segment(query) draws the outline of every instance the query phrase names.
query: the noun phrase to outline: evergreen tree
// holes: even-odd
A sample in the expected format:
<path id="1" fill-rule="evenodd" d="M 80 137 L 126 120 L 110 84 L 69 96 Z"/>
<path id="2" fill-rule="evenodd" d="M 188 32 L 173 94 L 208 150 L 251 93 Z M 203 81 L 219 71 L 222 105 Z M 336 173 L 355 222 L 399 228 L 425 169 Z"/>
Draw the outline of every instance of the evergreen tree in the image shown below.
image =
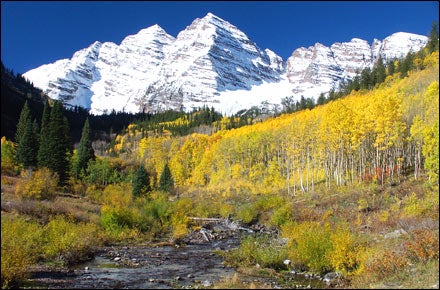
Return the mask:
<path id="1" fill-rule="evenodd" d="M 384 82 L 386 77 L 386 70 L 381 56 L 379 56 L 379 58 L 374 66 L 373 72 L 374 84 L 379 84 Z"/>
<path id="2" fill-rule="evenodd" d="M 413 63 L 414 55 L 412 52 L 408 52 L 405 58 L 399 61 L 398 69 L 400 73 L 400 77 L 403 78 L 407 76 L 409 71 L 412 69 Z"/>
<path id="3" fill-rule="evenodd" d="M 439 49 L 439 39 L 438 26 L 436 22 L 434 21 L 433 20 L 432 26 L 431 33 L 430 31 L 429 39 L 427 44 L 428 52 L 431 53 Z"/>
<path id="4" fill-rule="evenodd" d="M 395 72 L 395 60 L 393 59 L 394 60 L 390 60 L 387 66 L 387 74 L 389 75 L 393 75 Z"/>
<path id="5" fill-rule="evenodd" d="M 37 165 L 38 136 L 38 125 L 35 119 L 32 123 L 29 118 L 27 122 L 23 133 L 19 140 L 20 140 L 17 147 L 16 156 L 17 162 L 25 167 L 36 167 Z"/>
<path id="6" fill-rule="evenodd" d="M 307 102 L 304 96 L 302 95 L 300 99 L 300 103 L 299 108 L 296 109 L 300 110 L 303 110 L 307 108 Z"/>
<path id="7" fill-rule="evenodd" d="M 87 118 L 85 122 L 82 130 L 82 134 L 78 150 L 78 157 L 77 161 L 74 165 L 74 172 L 76 176 L 77 177 L 78 177 L 81 171 L 86 169 L 88 164 L 89 160 L 94 160 L 95 158 L 94 150 L 92 146 L 92 143 L 90 134 L 90 130 L 89 119 Z"/>
<path id="8" fill-rule="evenodd" d="M 24 105 L 20 114 L 19 120 L 17 126 L 15 138 L 15 141 L 18 145 L 26 129 L 27 123 L 30 122 L 31 122 L 30 110 L 28 104 L 28 102 L 27 99 Z"/>
<path id="9" fill-rule="evenodd" d="M 317 104 L 320 105 L 322 105 L 326 103 L 326 98 L 324 94 L 325 93 L 321 93 L 317 100 Z"/>
<path id="10" fill-rule="evenodd" d="M 168 164 L 169 163 L 166 163 L 160 177 L 159 184 L 159 189 L 167 192 L 171 190 L 172 189 L 174 185 L 174 181 L 170 170 Z"/>
<path id="11" fill-rule="evenodd" d="M 38 150 L 38 166 L 41 167 L 48 167 L 48 157 L 51 154 L 49 146 L 49 134 L 50 112 L 50 106 L 47 100 L 44 106 L 41 124 L 40 135 L 40 144 Z"/>
<path id="12" fill-rule="evenodd" d="M 363 69 L 361 74 L 360 87 L 362 89 L 370 89 L 372 85 L 372 81 L 371 70 L 369 67 L 367 67 Z"/>
<path id="13" fill-rule="evenodd" d="M 16 138 L 15 136 L 17 146 L 15 154 L 15 158 L 17 163 L 21 164 L 25 167 L 33 167 L 37 166 L 38 135 L 37 128 L 38 126 L 35 119 L 32 123 L 31 116 L 27 100 L 22 109 L 17 127 L 16 134 Z"/>
<path id="14" fill-rule="evenodd" d="M 52 171 L 57 173 L 59 177 L 59 181 L 60 185 L 64 185 L 68 179 L 69 159 L 72 150 L 69 135 L 68 136 L 69 128 L 68 123 L 63 113 L 63 106 L 61 101 L 55 101 L 52 110 L 51 108 L 50 119 L 48 129 L 48 154 L 43 157 L 42 163 L 47 164 L 47 167 Z"/>
<path id="15" fill-rule="evenodd" d="M 143 165 L 140 165 L 138 169 L 136 170 L 133 182 L 133 192 L 132 190 L 133 197 L 138 197 L 143 195 L 150 191 L 151 191 L 148 174 Z"/>

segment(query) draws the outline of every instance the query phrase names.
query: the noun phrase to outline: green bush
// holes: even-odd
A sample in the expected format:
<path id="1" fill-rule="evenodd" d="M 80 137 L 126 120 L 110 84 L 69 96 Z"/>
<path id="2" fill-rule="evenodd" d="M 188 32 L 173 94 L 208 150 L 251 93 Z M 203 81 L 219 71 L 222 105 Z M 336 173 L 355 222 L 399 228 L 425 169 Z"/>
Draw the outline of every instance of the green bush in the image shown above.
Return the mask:
<path id="1" fill-rule="evenodd" d="M 144 209 L 144 214 L 152 217 L 159 222 L 161 226 L 166 227 L 169 223 L 171 217 L 172 211 L 171 204 L 166 193 L 162 192 L 154 192 L 151 199 L 147 203 Z"/>
<path id="2" fill-rule="evenodd" d="M 243 239 L 239 247 L 230 251 L 225 254 L 225 259 L 227 263 L 235 267 L 245 266 L 243 267 L 254 266 L 257 264 L 264 268 L 270 268 L 278 270 L 285 269 L 288 267 L 283 263 L 287 256 L 287 251 L 285 247 L 277 243 L 277 240 L 272 240 L 266 236 L 248 236 Z"/>
<path id="3" fill-rule="evenodd" d="M 114 231 L 121 230 L 125 228 L 134 228 L 136 225 L 136 218 L 133 214 L 133 209 L 127 207 L 123 207 L 113 206 L 104 205 L 101 210 L 101 216 L 100 220 L 101 224 L 105 230 L 110 231 Z"/>
<path id="4" fill-rule="evenodd" d="M 322 225 L 317 222 L 304 222 L 299 224 L 294 222 L 288 223 L 282 227 L 283 235 L 284 236 L 289 239 L 288 244 L 289 256 L 293 262 L 297 266 L 301 268 L 305 267 L 313 272 L 324 273 L 332 270 L 333 268 L 329 259 L 329 254 L 333 247 L 332 245 L 331 238 L 332 230 L 329 224 Z"/>
<path id="5" fill-rule="evenodd" d="M 56 216 L 50 220 L 48 224 L 44 228 L 44 254 L 46 259 L 62 262 L 64 264 L 69 264 L 85 260 L 89 257 L 93 250 L 93 247 L 101 244 L 99 237 L 99 229 L 95 224 L 89 223 L 80 223 L 76 224 L 68 220 L 62 216 Z"/>
<path id="6" fill-rule="evenodd" d="M 248 203 L 239 207 L 236 214 L 238 219 L 242 221 L 243 223 L 248 224 L 249 224 L 257 220 L 259 212 L 258 211 L 253 204 L 249 203 Z"/>
<path id="7" fill-rule="evenodd" d="M 322 274 L 331 271 L 337 271 L 345 273 L 357 273 L 363 270 L 366 258 L 366 248 L 362 245 L 360 241 L 349 229 L 349 225 L 343 222 L 337 224 L 332 227 L 329 223 L 322 224 L 317 222 L 304 222 L 300 223 L 290 222 L 282 226 L 282 233 L 284 237 L 288 238 L 288 245 L 289 257 L 297 267 L 305 268 Z"/>
<path id="8" fill-rule="evenodd" d="M 285 204 L 275 209 L 271 217 L 270 223 L 275 226 L 279 226 L 283 225 L 288 222 L 293 221 L 293 207 L 291 203 L 285 203 Z"/>

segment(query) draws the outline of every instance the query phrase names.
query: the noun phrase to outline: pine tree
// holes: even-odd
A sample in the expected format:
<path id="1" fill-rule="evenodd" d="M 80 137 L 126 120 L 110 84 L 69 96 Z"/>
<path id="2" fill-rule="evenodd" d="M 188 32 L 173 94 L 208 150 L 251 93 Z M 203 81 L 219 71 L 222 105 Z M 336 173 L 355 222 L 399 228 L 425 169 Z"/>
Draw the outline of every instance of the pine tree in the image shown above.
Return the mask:
<path id="1" fill-rule="evenodd" d="M 74 165 L 74 172 L 76 176 L 77 178 L 82 170 L 85 170 L 89 161 L 90 160 L 94 160 L 95 158 L 94 150 L 92 146 L 92 143 L 90 134 L 90 130 L 89 119 L 87 118 L 85 122 L 82 130 L 82 134 L 78 150 L 78 157 L 77 161 Z"/>
<path id="2" fill-rule="evenodd" d="M 35 119 L 32 123 L 31 116 L 29 107 L 27 101 L 26 101 L 21 112 L 18 124 L 17 123 L 16 137 L 15 137 L 17 146 L 15 158 L 17 163 L 21 164 L 25 167 L 36 167 L 37 165 L 38 134 L 37 130 L 38 126 Z"/>
<path id="3" fill-rule="evenodd" d="M 169 163 L 166 163 L 160 177 L 159 184 L 159 189 L 167 192 L 171 190 L 172 189 L 174 185 L 174 181 L 170 170 L 168 164 Z"/>
<path id="4" fill-rule="evenodd" d="M 374 84 L 379 84 L 384 82 L 386 77 L 386 70 L 381 56 L 379 56 L 379 58 L 376 63 L 374 67 L 373 72 Z"/>
<path id="5" fill-rule="evenodd" d="M 38 166 L 41 167 L 48 167 L 48 156 L 50 156 L 49 139 L 49 134 L 50 112 L 50 106 L 47 100 L 44 106 L 41 124 L 40 135 L 40 144 L 38 150 L 38 157 L 37 155 L 38 162 Z"/>
<path id="6" fill-rule="evenodd" d="M 362 70 L 361 75 L 360 88 L 363 89 L 370 89 L 372 85 L 372 76 L 371 69 L 368 67 L 367 67 Z"/>
<path id="7" fill-rule="evenodd" d="M 51 108 L 50 119 L 48 128 L 47 147 L 47 154 L 42 157 L 43 158 L 40 162 L 47 165 L 50 170 L 57 173 L 59 177 L 59 181 L 60 185 L 64 185 L 68 179 L 68 171 L 70 162 L 69 159 L 72 148 L 68 134 L 69 130 L 68 122 L 63 113 L 63 106 L 61 101 L 55 101 L 52 110 Z"/>
<path id="8" fill-rule="evenodd" d="M 407 76 L 408 76 L 408 70 L 409 72 L 412 68 L 413 64 L 414 55 L 412 52 L 408 52 L 405 58 L 399 61 L 398 69 L 400 73 L 400 77 L 403 78 Z"/>
<path id="9" fill-rule="evenodd" d="M 326 98 L 324 94 L 325 93 L 321 93 L 317 100 L 317 104 L 320 105 L 322 105 L 326 103 Z"/>
<path id="10" fill-rule="evenodd" d="M 439 49 L 439 40 L 438 27 L 436 22 L 434 21 L 433 20 L 432 26 L 431 33 L 430 31 L 429 39 L 427 44 L 428 52 L 431 53 Z"/>
<path id="11" fill-rule="evenodd" d="M 16 155 L 17 163 L 22 164 L 25 168 L 32 167 L 36 167 L 37 165 L 38 134 L 38 126 L 36 120 L 33 122 L 31 122 L 30 119 L 26 122 L 26 125 L 23 133 L 19 140 L 20 140 L 17 147 Z"/>
<path id="12" fill-rule="evenodd" d="M 19 121 L 17 125 L 15 140 L 16 143 L 19 144 L 22 137 L 26 129 L 27 123 L 31 121 L 30 110 L 28 104 L 28 102 L 27 99 L 21 111 Z"/>
<path id="13" fill-rule="evenodd" d="M 136 170 L 133 182 L 133 189 L 132 193 L 133 197 L 138 197 L 143 195 L 150 191 L 151 191 L 148 174 L 144 167 L 145 166 L 140 165 L 138 169 Z"/>
<path id="14" fill-rule="evenodd" d="M 393 60 L 395 59 L 391 60 L 388 62 L 387 69 L 387 74 L 389 75 L 393 75 L 395 72 L 395 60 Z"/>

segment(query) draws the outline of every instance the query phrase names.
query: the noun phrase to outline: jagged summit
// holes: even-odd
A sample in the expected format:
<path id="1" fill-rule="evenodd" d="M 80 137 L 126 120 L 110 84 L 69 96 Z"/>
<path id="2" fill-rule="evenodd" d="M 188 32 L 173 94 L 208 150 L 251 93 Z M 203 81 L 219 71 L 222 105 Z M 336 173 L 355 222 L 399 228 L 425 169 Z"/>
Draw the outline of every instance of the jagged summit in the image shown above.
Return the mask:
<path id="1" fill-rule="evenodd" d="M 427 42 L 428 37 L 404 32 L 395 33 L 382 40 L 374 39 L 371 45 L 365 40 L 354 38 L 347 42 L 337 42 L 328 47 L 318 42 L 313 46 L 295 49 L 286 61 L 269 49 L 262 50 L 238 28 L 227 21 L 211 13 L 207 13 L 203 18 L 197 18 L 174 38 L 157 24 L 141 30 L 136 34 L 125 37 L 119 45 L 111 42 L 95 42 L 88 47 L 74 53 L 71 59 L 64 59 L 30 70 L 23 75 L 52 98 L 61 99 L 67 104 L 83 106 L 95 114 L 102 114 L 113 110 L 130 112 L 153 111 L 168 109 L 185 109 L 189 110 L 193 107 L 212 106 L 224 113 L 230 114 L 262 103 L 267 104 L 279 105 L 282 98 L 293 96 L 296 100 L 302 96 L 317 98 L 321 92 L 325 92 L 338 87 L 342 81 L 353 78 L 356 72 L 368 66 L 371 67 L 380 55 L 384 60 L 405 56 L 407 52 L 420 50 Z"/>

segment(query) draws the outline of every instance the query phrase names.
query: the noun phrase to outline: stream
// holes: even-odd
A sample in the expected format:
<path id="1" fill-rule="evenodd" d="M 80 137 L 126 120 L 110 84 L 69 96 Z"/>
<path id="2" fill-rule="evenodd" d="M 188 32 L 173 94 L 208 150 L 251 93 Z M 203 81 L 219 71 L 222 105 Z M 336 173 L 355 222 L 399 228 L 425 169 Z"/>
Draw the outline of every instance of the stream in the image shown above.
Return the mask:
<path id="1" fill-rule="evenodd" d="M 103 248 L 101 252 L 96 255 L 94 259 L 88 262 L 74 267 L 64 273 L 41 272 L 35 273 L 31 279 L 33 288 L 70 289 L 81 289 L 100 288 L 110 289 L 114 288 L 135 289 L 163 289 L 182 288 L 197 285 L 208 287 L 215 281 L 233 276 L 235 271 L 232 267 L 227 267 L 222 264 L 223 258 L 211 252 L 216 249 L 226 249 L 237 245 L 239 241 L 231 240 L 218 241 L 202 244 L 192 244 L 179 247 L 170 246 L 156 247 L 137 246 L 121 247 L 111 247 Z"/>
<path id="2" fill-rule="evenodd" d="M 214 250 L 228 250 L 238 247 L 240 243 L 240 236 L 238 232 L 227 230 L 227 236 L 224 231 L 215 231 L 207 230 L 199 232 L 197 237 L 185 240 L 182 245 L 154 247 L 150 246 L 121 246 L 103 247 L 96 254 L 93 260 L 71 267 L 67 270 L 53 271 L 45 271 L 41 269 L 32 273 L 25 288 L 56 289 L 170 289 L 182 288 L 189 289 L 212 288 L 219 281 L 232 278 L 236 272 L 234 268 L 223 265 L 223 257 L 213 253 Z M 300 275 L 293 275 L 288 279 L 295 282 L 296 288 L 327 288 L 324 282 L 317 279 L 305 278 Z M 271 288 L 289 288 L 284 283 L 280 283 L 273 277 L 247 277 L 243 284 L 257 281 Z"/>

